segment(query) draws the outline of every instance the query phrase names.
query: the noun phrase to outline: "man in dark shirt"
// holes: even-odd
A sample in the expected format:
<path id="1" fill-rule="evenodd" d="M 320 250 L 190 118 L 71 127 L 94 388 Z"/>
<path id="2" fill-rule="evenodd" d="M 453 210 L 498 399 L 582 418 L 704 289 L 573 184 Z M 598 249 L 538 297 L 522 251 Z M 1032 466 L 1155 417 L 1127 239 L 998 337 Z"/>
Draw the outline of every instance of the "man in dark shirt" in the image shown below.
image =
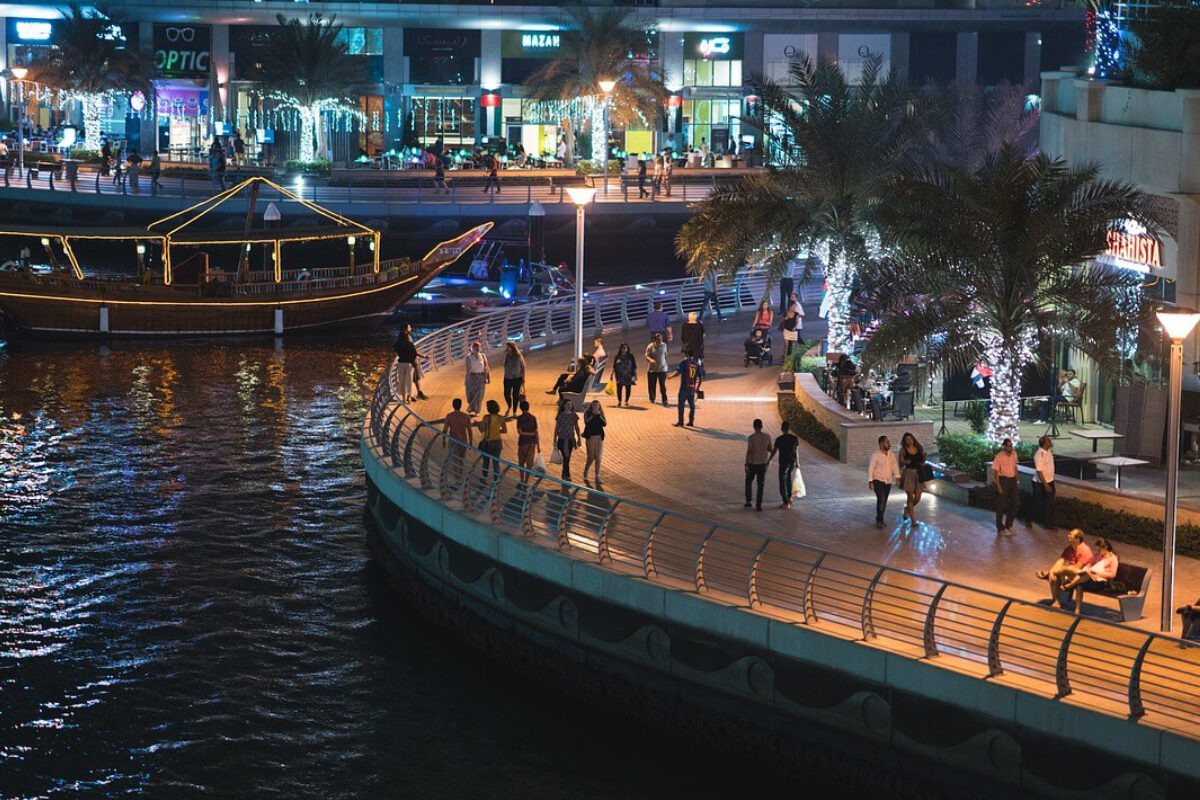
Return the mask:
<path id="1" fill-rule="evenodd" d="M 647 317 L 647 326 L 651 334 L 659 333 L 662 337 L 662 342 L 671 342 L 670 327 L 670 318 L 667 312 L 663 311 L 663 305 L 661 301 L 655 301 L 653 305 L 653 310 Z"/>
<path id="2" fill-rule="evenodd" d="M 791 507 L 792 489 L 795 471 L 797 467 L 797 454 L 799 442 L 798 437 L 789 432 L 789 423 L 785 420 L 781 426 L 781 435 L 776 438 L 771 450 L 771 458 L 779 455 L 779 485 L 782 502 L 781 508 L 787 509 Z"/>
<path id="3" fill-rule="evenodd" d="M 685 359 L 681 361 L 676 371 L 670 378 L 680 378 L 680 384 L 677 401 L 678 405 L 678 420 L 675 427 L 684 427 L 684 404 L 688 404 L 689 412 L 688 426 L 694 427 L 697 394 L 703 381 L 704 371 L 702 364 L 696 359 L 694 351 L 690 347 L 685 352 Z"/>

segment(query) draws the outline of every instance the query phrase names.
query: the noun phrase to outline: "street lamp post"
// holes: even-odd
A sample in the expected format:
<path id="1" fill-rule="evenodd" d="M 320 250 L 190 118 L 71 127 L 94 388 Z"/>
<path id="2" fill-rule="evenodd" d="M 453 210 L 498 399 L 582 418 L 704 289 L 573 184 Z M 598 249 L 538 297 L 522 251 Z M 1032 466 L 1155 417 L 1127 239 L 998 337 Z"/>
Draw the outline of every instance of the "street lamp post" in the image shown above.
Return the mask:
<path id="1" fill-rule="evenodd" d="M 20 177 L 24 178 L 24 118 L 25 114 L 24 91 L 24 80 L 28 72 L 27 68 L 19 66 L 11 69 L 11 74 L 16 78 L 18 98 L 18 173 Z"/>
<path id="2" fill-rule="evenodd" d="M 585 214 L 585 206 L 594 199 L 595 187 L 567 187 L 566 190 L 577 208 L 575 292 L 574 346 L 574 356 L 577 361 L 583 355 L 583 300 L 584 266 Z"/>
<path id="3" fill-rule="evenodd" d="M 603 157 L 604 165 L 604 187 L 603 192 L 606 198 L 608 193 L 609 153 L 608 141 L 609 135 L 609 100 L 612 91 L 615 87 L 616 81 L 609 79 L 605 79 L 598 82 L 600 87 L 604 93 L 604 107 L 603 111 L 604 123 L 603 139 L 604 147 L 604 153 Z"/>
<path id="4" fill-rule="evenodd" d="M 1200 320 L 1200 314 L 1189 309 L 1163 309 L 1156 315 L 1171 340 L 1169 377 L 1167 449 L 1167 477 L 1165 509 L 1161 630 L 1167 633 L 1171 632 L 1174 612 L 1173 585 L 1176 542 L 1177 491 L 1180 442 L 1180 430 L 1183 347 L 1183 342 Z"/>

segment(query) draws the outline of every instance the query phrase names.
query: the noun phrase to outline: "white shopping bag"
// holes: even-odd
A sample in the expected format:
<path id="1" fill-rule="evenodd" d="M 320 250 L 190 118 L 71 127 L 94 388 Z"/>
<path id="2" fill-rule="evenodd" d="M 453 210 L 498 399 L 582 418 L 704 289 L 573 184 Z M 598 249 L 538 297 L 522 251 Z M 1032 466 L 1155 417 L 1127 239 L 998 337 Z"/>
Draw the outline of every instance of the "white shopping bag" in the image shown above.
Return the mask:
<path id="1" fill-rule="evenodd" d="M 562 464 L 563 460 L 561 452 L 557 447 L 552 449 L 552 453 L 550 459 L 550 464 Z"/>
<path id="2" fill-rule="evenodd" d="M 546 473 L 546 465 L 539 450 L 536 455 L 534 464 L 533 465 L 533 470 L 537 472 Z"/>
<path id="3" fill-rule="evenodd" d="M 792 484 L 792 499 L 803 499 L 806 495 L 806 488 L 801 471 L 797 465 L 794 469 Z"/>

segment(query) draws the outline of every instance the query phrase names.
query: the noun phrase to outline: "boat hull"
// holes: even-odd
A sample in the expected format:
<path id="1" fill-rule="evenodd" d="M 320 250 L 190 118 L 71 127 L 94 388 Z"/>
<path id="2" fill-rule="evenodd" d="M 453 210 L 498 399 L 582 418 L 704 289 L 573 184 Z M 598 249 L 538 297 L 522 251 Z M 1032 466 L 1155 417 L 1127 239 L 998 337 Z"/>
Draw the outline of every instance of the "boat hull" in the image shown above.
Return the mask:
<path id="1" fill-rule="evenodd" d="M 393 309 L 413 296 L 431 276 L 415 275 L 405 276 L 383 284 L 319 293 L 261 294 L 226 298 L 198 297 L 194 289 L 167 287 L 139 287 L 97 295 L 93 292 L 31 286 L 9 281 L 0 282 L 0 308 L 9 326 L 21 334 L 50 338 L 228 336 L 232 335 L 269 336 L 328 327 L 389 315 Z"/>

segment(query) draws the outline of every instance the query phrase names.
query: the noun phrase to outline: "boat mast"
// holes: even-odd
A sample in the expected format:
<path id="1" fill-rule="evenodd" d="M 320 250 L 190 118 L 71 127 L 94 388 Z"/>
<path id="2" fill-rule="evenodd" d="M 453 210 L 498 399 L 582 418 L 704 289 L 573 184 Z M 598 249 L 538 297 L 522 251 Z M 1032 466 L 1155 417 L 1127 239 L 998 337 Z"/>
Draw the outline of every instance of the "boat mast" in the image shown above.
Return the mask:
<path id="1" fill-rule="evenodd" d="M 244 238 L 248 239 L 252 228 L 253 220 L 260 183 L 256 180 L 251 184 L 244 230 Z M 237 279 L 237 283 L 244 283 L 249 281 L 249 248 L 245 242 L 241 250 Z"/>

